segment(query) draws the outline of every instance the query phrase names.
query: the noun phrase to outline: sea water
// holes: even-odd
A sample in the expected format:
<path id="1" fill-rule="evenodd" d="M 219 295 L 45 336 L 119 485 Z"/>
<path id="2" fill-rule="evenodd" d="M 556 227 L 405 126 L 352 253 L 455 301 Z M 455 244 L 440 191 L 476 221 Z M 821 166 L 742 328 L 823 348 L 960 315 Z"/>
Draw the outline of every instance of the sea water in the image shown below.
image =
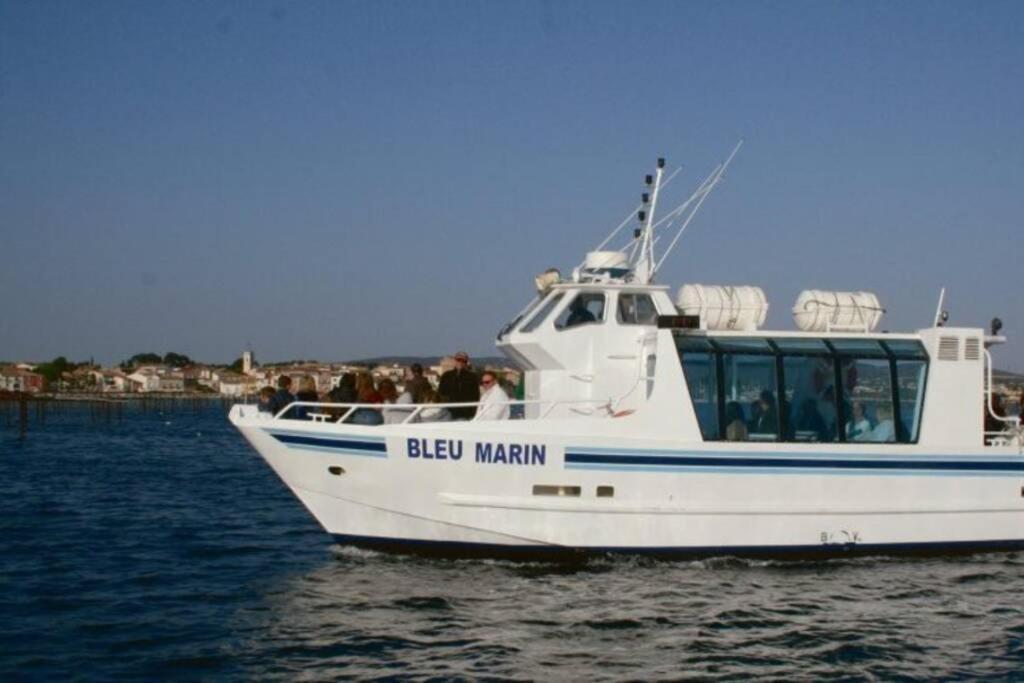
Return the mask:
<path id="1" fill-rule="evenodd" d="M 575 564 L 420 559 L 336 547 L 226 420 L 222 407 L 214 403 L 204 408 L 170 410 L 125 408 L 120 419 L 98 419 L 85 408 L 57 411 L 19 440 L 16 426 L 0 424 L 0 680 L 322 680 L 342 678 L 536 679 L 565 680 L 714 678 L 719 679 L 1024 679 L 1024 555 L 926 559 L 873 558 L 820 562 L 750 562 L 725 558 L 698 562 L 665 562 L 634 558 L 596 558 Z"/>

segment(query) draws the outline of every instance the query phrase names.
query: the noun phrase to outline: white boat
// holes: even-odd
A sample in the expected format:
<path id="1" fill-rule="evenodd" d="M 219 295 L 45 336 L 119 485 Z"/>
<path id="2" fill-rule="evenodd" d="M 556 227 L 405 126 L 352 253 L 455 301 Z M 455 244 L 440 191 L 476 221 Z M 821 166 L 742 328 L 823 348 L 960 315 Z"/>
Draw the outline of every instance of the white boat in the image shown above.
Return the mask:
<path id="1" fill-rule="evenodd" d="M 668 287 L 654 283 L 662 262 L 653 255 L 657 236 L 676 230 L 665 256 L 727 169 L 729 160 L 716 168 L 687 200 L 655 221 L 658 198 L 671 180 L 661 159 L 638 205 L 639 223 L 621 251 L 607 248 L 633 215 L 565 278 L 552 270 L 537 279 L 539 294 L 498 336 L 497 347 L 526 371 L 522 419 L 424 423 L 419 405 L 399 424 L 363 425 L 349 422 L 356 410 L 381 406 L 297 403 L 272 416 L 247 405 L 234 405 L 229 419 L 325 529 L 343 544 L 450 555 L 543 556 L 590 552 L 621 552 L 681 556 L 823 556 L 888 553 L 943 553 L 1024 548 L 1024 441 L 1019 420 L 992 414 L 990 347 L 1003 341 L 997 330 L 948 326 L 941 308 L 932 327 L 908 333 L 875 332 L 882 310 L 877 297 L 865 292 L 803 292 L 794 311 L 796 330 L 763 330 L 768 301 L 759 288 L 685 285 L 674 302 Z M 985 434 L 986 412 L 999 431 Z"/>

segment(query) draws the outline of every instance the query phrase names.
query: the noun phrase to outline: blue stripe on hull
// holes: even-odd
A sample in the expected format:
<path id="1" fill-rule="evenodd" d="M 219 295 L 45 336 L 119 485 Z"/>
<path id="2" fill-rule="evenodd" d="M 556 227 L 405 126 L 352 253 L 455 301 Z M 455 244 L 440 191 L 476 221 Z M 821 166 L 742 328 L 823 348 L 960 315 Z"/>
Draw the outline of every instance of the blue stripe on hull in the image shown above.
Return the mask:
<path id="1" fill-rule="evenodd" d="M 699 471 L 764 473 L 800 470 L 807 472 L 833 473 L 848 471 L 865 471 L 873 473 L 958 474 L 1005 476 L 1024 476 L 1024 458 L 1001 460 L 962 459 L 957 460 L 935 459 L 925 460 L 899 457 L 862 459 L 851 457 L 809 457 L 736 456 L 668 454 L 663 455 L 625 453 L 566 452 L 565 467 L 572 469 L 645 469 Z"/>
<path id="2" fill-rule="evenodd" d="M 387 450 L 386 445 L 383 441 L 376 441 L 372 442 L 326 438 L 292 434 L 274 433 L 269 434 L 280 442 L 290 445 L 310 446 L 333 451 L 339 451 L 354 452 L 358 454 L 374 455 L 380 457 L 386 457 Z"/>
<path id="3" fill-rule="evenodd" d="M 603 555 L 638 555 L 670 559 L 698 559 L 714 557 L 736 557 L 758 559 L 777 559 L 794 560 L 889 555 L 900 556 L 934 556 L 994 552 L 1012 552 L 1024 550 L 1024 539 L 914 543 L 874 544 L 831 544 L 780 546 L 623 547 L 576 547 L 533 545 L 510 545 L 403 539 L 337 534 L 331 534 L 337 543 L 380 551 L 450 558 L 500 558 L 526 560 L 538 559 L 555 561 L 576 560 Z"/>

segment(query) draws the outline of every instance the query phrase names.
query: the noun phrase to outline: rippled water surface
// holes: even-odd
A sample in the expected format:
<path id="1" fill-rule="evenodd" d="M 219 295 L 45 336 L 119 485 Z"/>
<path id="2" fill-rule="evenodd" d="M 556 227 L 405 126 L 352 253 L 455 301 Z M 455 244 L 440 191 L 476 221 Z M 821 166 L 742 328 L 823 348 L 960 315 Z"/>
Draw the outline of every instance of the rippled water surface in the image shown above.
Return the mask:
<path id="1" fill-rule="evenodd" d="M 691 563 L 601 557 L 578 565 L 432 560 L 384 555 L 336 547 L 226 421 L 219 404 L 204 408 L 155 411 L 125 408 L 123 420 L 100 420 L 88 409 L 63 409 L 32 425 L 26 440 L 0 422 L 0 680 L 194 679 L 321 680 L 333 678 L 657 679 L 700 678 L 852 679 L 1024 679 L 1024 558 L 1020 554 L 925 560 L 869 559 L 807 563 L 767 563 L 722 559 Z"/>

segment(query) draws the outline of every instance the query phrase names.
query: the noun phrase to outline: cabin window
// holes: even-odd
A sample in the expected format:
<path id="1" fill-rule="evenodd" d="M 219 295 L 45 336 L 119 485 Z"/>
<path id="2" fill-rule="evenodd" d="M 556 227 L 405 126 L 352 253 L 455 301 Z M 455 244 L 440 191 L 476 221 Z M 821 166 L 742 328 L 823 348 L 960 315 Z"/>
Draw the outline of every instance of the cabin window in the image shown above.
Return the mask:
<path id="1" fill-rule="evenodd" d="M 652 298 L 646 294 L 620 294 L 618 298 L 618 321 L 622 324 L 652 325 L 656 324 L 657 314 Z"/>
<path id="2" fill-rule="evenodd" d="M 563 330 L 591 323 L 602 322 L 604 318 L 605 302 L 605 294 L 600 292 L 582 292 L 577 295 L 561 313 L 555 321 L 556 329 Z"/>
<path id="3" fill-rule="evenodd" d="M 890 367 L 890 361 L 881 359 L 858 358 L 841 360 L 841 373 L 845 411 L 845 440 L 855 442 L 896 442 L 896 435 Z"/>
<path id="4" fill-rule="evenodd" d="M 722 357 L 725 398 L 725 416 L 723 436 L 728 441 L 774 441 L 778 439 L 779 415 L 775 357 L 768 355 L 723 353 Z"/>
<path id="5" fill-rule="evenodd" d="M 830 356 L 808 355 L 785 355 L 783 360 L 784 393 L 786 410 L 786 417 L 784 439 L 788 441 L 807 442 L 832 442 L 838 439 L 834 359 Z"/>
<path id="6" fill-rule="evenodd" d="M 683 354 L 682 359 L 683 370 L 702 435 L 705 440 L 715 440 L 719 438 L 718 401 L 718 388 L 716 362 L 716 357 L 710 344 L 702 348 L 696 348 Z"/>
<path id="7" fill-rule="evenodd" d="M 677 333 L 676 342 L 694 409 L 704 440 L 819 442 L 915 443 L 918 439 L 929 359 L 921 342 L 910 340 L 839 339 L 710 337 L 691 333 Z"/>
<path id="8" fill-rule="evenodd" d="M 916 442 L 918 438 L 923 401 L 925 382 L 927 374 L 927 362 L 922 360 L 896 360 L 897 391 L 898 403 L 900 411 L 900 441 L 911 442 Z"/>
<path id="9" fill-rule="evenodd" d="M 547 301 L 529 321 L 522 328 L 519 332 L 528 333 L 533 331 L 543 323 L 548 317 L 564 296 L 564 292 L 559 292 L 551 295 Z"/>

